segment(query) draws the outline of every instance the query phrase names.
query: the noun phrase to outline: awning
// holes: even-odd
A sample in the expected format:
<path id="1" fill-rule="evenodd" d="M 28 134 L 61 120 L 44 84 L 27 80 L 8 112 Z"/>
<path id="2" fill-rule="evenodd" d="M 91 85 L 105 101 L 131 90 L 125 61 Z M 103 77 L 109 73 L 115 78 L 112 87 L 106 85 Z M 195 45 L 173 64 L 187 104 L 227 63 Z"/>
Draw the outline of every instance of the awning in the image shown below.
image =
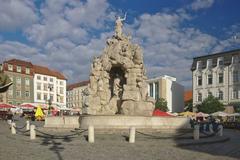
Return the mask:
<path id="1" fill-rule="evenodd" d="M 155 116 L 173 116 L 169 114 L 169 113 L 161 111 L 162 110 L 157 109 L 155 110 L 154 110 L 152 115 Z"/>

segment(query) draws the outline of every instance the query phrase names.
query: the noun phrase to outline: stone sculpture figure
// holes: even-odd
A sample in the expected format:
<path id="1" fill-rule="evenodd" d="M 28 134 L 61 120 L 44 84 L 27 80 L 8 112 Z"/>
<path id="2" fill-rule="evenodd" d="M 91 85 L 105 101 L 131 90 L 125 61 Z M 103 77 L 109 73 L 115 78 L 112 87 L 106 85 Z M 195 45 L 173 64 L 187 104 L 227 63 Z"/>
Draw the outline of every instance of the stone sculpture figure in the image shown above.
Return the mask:
<path id="1" fill-rule="evenodd" d="M 113 92 L 114 96 L 120 97 L 121 95 L 122 87 L 121 89 L 120 81 L 121 81 L 118 75 L 116 75 L 116 79 L 115 77 L 113 87 Z"/>
<path id="2" fill-rule="evenodd" d="M 122 36 L 122 29 L 123 23 L 122 22 L 126 20 L 126 13 L 124 17 L 125 18 L 120 18 L 122 17 L 118 16 L 115 22 L 116 26 L 115 27 L 115 36 L 119 38 L 123 37 Z"/>
<path id="3" fill-rule="evenodd" d="M 94 58 L 91 70 L 90 78 L 89 93 L 88 98 L 85 99 L 86 101 L 83 109 L 86 114 L 101 115 L 112 115 L 116 114 L 133 115 L 151 115 L 154 108 L 154 102 L 147 95 L 148 86 L 145 81 L 146 77 L 145 68 L 143 62 L 143 58 L 142 51 L 140 46 L 131 42 L 128 36 L 124 35 L 122 32 L 123 22 L 126 18 L 126 13 L 124 18 L 118 17 L 115 22 L 116 24 L 115 29 L 115 33 L 112 37 L 107 39 L 106 46 L 101 56 Z"/>

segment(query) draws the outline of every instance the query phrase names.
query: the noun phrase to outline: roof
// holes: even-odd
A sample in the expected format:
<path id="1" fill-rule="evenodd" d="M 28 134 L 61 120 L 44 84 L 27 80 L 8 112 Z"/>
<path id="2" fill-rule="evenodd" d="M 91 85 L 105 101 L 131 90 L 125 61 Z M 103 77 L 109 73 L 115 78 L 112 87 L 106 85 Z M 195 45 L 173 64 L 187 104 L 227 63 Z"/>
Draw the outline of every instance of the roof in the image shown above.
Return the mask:
<path id="1" fill-rule="evenodd" d="M 87 81 L 83 81 L 76 83 L 72 83 L 74 84 L 67 85 L 67 89 L 68 91 L 78 87 L 85 86 L 89 84 L 89 80 L 85 80 Z"/>
<path id="2" fill-rule="evenodd" d="M 184 94 L 184 102 L 191 100 L 193 98 L 193 94 L 192 90 L 187 90 L 189 91 L 185 91 Z"/>
<path id="3" fill-rule="evenodd" d="M 4 61 L 4 63 L 6 63 L 20 66 L 25 66 L 30 68 L 33 67 L 33 64 L 30 62 L 25 61 L 17 59 L 10 59 L 12 60 Z"/>
<path id="4" fill-rule="evenodd" d="M 213 67 L 217 66 L 217 58 L 222 57 L 224 57 L 224 65 L 230 65 L 231 63 L 232 56 L 236 55 L 240 55 L 240 49 L 235 49 L 237 50 L 233 50 L 222 52 L 206 55 L 193 58 L 193 61 L 191 69 L 193 72 L 196 69 L 197 61 L 202 61 L 203 65 L 203 68 L 206 68 L 207 64 L 207 61 L 208 59 L 212 59 L 212 63 Z"/>
<path id="5" fill-rule="evenodd" d="M 40 74 L 47 75 L 51 76 L 56 77 L 59 79 L 67 80 L 65 79 L 67 79 L 64 75 L 59 72 L 54 70 L 50 70 L 49 68 L 42 66 L 37 65 L 33 65 L 34 71 L 35 73 Z"/>

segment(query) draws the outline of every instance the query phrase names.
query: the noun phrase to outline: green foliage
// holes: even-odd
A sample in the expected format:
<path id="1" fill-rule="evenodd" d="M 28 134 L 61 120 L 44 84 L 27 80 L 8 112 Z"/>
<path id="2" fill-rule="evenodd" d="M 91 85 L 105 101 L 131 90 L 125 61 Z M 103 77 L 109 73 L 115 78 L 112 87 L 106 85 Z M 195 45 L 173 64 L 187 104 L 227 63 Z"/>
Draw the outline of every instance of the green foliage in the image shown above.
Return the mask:
<path id="1" fill-rule="evenodd" d="M 219 111 L 223 111 L 225 109 L 223 104 L 218 100 L 219 99 L 213 96 L 210 96 L 205 99 L 204 100 L 202 103 L 196 106 L 199 112 L 207 113 L 209 114 Z"/>
<path id="2" fill-rule="evenodd" d="M 230 106 L 231 104 L 234 108 L 235 112 L 236 112 L 240 113 L 240 102 L 234 102 L 229 104 Z"/>
<path id="3" fill-rule="evenodd" d="M 168 111 L 167 102 L 164 98 L 160 98 L 156 101 L 155 105 L 155 109 L 158 109 L 162 111 L 167 112 Z"/>
<path id="4" fill-rule="evenodd" d="M 185 106 L 184 110 L 185 112 L 188 111 L 192 112 L 193 110 L 193 100 L 191 99 L 185 102 Z"/>

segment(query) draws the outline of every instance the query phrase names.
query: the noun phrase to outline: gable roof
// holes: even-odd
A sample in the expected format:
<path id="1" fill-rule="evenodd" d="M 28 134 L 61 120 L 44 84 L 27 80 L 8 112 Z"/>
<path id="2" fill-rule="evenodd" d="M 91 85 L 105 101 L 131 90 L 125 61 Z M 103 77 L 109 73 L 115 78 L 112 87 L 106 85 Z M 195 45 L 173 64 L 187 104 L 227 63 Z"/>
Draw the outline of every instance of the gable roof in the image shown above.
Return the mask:
<path id="1" fill-rule="evenodd" d="M 75 88 L 88 85 L 90 81 L 88 80 L 84 81 L 83 81 L 76 83 L 72 83 L 74 84 L 67 85 L 67 91 L 71 90 Z"/>
<path id="2" fill-rule="evenodd" d="M 11 59 L 7 61 L 4 61 L 4 63 L 13 64 L 11 65 L 25 66 L 30 68 L 33 67 L 33 64 L 30 62 L 17 59 Z"/>
<path id="3" fill-rule="evenodd" d="M 54 70 L 50 70 L 49 68 L 42 66 L 37 65 L 33 65 L 34 71 L 35 73 L 40 74 L 47 75 L 55 77 L 59 78 L 57 79 L 67 80 L 67 79 L 64 75 L 59 72 Z"/>

